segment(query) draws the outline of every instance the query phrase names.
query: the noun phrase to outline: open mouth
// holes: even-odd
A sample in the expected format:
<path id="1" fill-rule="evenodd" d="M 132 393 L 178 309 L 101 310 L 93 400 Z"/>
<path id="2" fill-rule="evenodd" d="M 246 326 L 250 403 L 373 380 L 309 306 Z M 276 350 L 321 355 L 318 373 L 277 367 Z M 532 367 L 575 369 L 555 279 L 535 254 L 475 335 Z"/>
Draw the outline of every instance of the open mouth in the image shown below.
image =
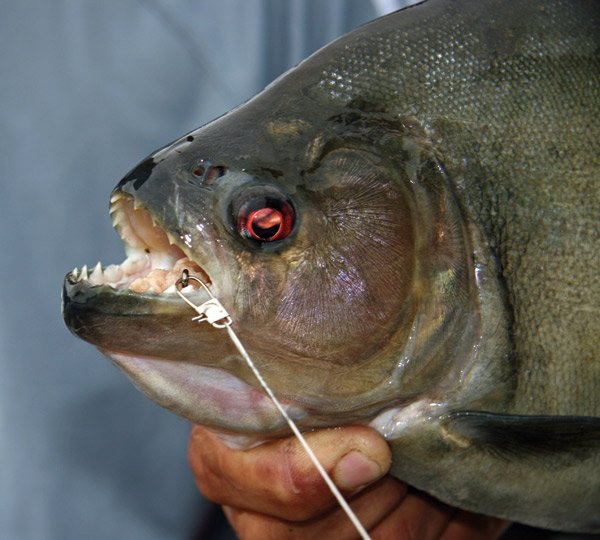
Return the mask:
<path id="1" fill-rule="evenodd" d="M 84 284 L 91 286 L 107 286 L 119 291 L 130 291 L 137 294 L 164 295 L 176 294 L 175 282 L 182 276 L 184 268 L 210 285 L 210 278 L 200 266 L 186 255 L 179 239 L 159 226 L 151 213 L 140 205 L 132 196 L 122 192 L 116 192 L 111 197 L 110 212 L 113 224 L 123 240 L 127 257 L 120 265 L 112 264 L 104 267 L 100 262 L 91 270 L 86 265 L 80 269 L 76 268 L 66 277 L 71 283 Z"/>
<path id="2" fill-rule="evenodd" d="M 123 370 L 139 389 L 162 406 L 190 420 L 223 432 L 245 434 L 230 438 L 230 442 L 247 447 L 265 438 L 261 434 L 273 431 L 280 433 L 286 429 L 275 407 L 264 393 L 221 366 L 222 358 L 231 363 L 233 350 L 224 334 L 211 328 L 199 333 L 192 313 L 176 294 L 176 282 L 181 278 L 184 269 L 208 285 L 212 282 L 201 266 L 189 258 L 183 241 L 161 227 L 153 215 L 128 194 L 115 191 L 111 198 L 110 212 L 114 226 L 123 240 L 127 257 L 120 265 L 75 269 L 66 277 L 63 310 L 67 326 L 77 335 L 95 345 L 119 367 Z M 192 283 L 180 290 L 199 302 L 207 300 L 207 294 Z M 292 408 L 295 417 L 305 416 L 304 410 Z"/>

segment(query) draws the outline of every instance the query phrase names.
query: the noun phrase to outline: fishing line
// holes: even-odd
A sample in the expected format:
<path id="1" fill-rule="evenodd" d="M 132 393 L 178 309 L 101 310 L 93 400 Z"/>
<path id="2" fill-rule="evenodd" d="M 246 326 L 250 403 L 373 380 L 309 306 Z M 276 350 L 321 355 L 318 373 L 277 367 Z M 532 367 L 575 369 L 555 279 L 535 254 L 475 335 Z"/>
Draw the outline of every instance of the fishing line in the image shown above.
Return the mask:
<path id="1" fill-rule="evenodd" d="M 199 314 L 191 320 L 199 322 L 207 322 L 216 328 L 225 329 L 233 343 L 257 379 L 264 390 L 288 424 L 293 433 L 299 441 L 337 501 L 352 523 L 363 540 L 371 540 L 369 535 L 332 480 L 321 464 L 295 423 L 287 413 L 266 382 L 250 357 L 248 353 L 231 326 L 232 320 L 227 311 L 212 293 L 207 286 L 201 279 L 190 275 L 188 270 L 183 270 L 182 275 L 175 283 L 176 293 L 191 307 Z M 182 290 L 189 285 L 191 281 L 195 282 L 203 288 L 209 295 L 209 300 L 199 305 L 194 304 L 183 294 Z"/>

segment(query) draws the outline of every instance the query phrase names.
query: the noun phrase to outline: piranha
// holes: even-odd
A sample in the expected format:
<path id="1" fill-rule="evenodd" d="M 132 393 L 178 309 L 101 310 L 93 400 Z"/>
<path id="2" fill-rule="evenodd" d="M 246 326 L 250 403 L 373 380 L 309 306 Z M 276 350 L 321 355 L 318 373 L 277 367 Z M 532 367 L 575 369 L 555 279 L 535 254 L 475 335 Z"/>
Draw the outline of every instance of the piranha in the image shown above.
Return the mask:
<path id="1" fill-rule="evenodd" d="M 273 390 L 302 430 L 356 423 L 372 425 L 393 447 L 393 475 L 454 506 L 538 526 L 569 531 L 600 531 L 600 4 L 596 0 L 429 0 L 363 26 L 323 48 L 240 107 L 153 153 L 120 181 L 110 198 L 110 213 L 128 256 L 121 265 L 75 270 L 64 278 L 63 317 L 73 333 L 98 347 L 153 401 L 244 446 L 289 434 L 286 425 L 222 330 L 193 322 L 190 308 L 176 294 L 175 283 L 184 269 L 205 281 L 232 317 L 234 329 Z M 198 305 L 209 298 L 205 291 L 190 285 L 183 292 Z"/>

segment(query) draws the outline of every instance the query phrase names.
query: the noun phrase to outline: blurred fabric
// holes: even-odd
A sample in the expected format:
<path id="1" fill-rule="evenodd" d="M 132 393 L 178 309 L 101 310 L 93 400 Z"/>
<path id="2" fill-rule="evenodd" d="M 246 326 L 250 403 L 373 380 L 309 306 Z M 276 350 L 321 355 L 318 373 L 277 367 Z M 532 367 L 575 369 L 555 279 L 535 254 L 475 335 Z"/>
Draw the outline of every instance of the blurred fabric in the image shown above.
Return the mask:
<path id="1" fill-rule="evenodd" d="M 109 191 L 126 172 L 151 151 L 245 101 L 285 70 L 337 36 L 378 15 L 402 7 L 409 0 L 286 0 L 103 0 L 24 0 L 3 3 L 0 21 L 0 187 L 1 256 L 0 265 L 0 538 L 8 540 L 220 539 L 233 538 L 220 513 L 197 493 L 185 458 L 189 425 L 146 399 L 92 347 L 68 334 L 60 314 L 60 290 L 64 274 L 77 265 L 120 262 L 123 258 L 122 244 L 111 226 L 107 211 Z"/>

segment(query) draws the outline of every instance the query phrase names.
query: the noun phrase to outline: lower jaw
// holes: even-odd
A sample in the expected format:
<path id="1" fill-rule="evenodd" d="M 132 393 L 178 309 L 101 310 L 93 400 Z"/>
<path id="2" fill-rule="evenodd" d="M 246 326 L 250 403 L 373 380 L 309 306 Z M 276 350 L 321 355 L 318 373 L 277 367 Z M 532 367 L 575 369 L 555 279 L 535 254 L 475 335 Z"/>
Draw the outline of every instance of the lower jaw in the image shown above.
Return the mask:
<path id="1" fill-rule="evenodd" d="M 101 349 L 132 381 L 145 395 L 163 407 L 195 423 L 213 429 L 227 444 L 240 448 L 248 448 L 266 440 L 286 434 L 288 430 L 287 426 L 272 402 L 263 392 L 249 385 L 222 369 L 202 366 L 191 362 L 168 360 L 150 357 L 130 355 Z M 296 421 L 300 421 L 307 415 L 305 411 L 289 403 L 282 402 L 287 411 Z"/>

